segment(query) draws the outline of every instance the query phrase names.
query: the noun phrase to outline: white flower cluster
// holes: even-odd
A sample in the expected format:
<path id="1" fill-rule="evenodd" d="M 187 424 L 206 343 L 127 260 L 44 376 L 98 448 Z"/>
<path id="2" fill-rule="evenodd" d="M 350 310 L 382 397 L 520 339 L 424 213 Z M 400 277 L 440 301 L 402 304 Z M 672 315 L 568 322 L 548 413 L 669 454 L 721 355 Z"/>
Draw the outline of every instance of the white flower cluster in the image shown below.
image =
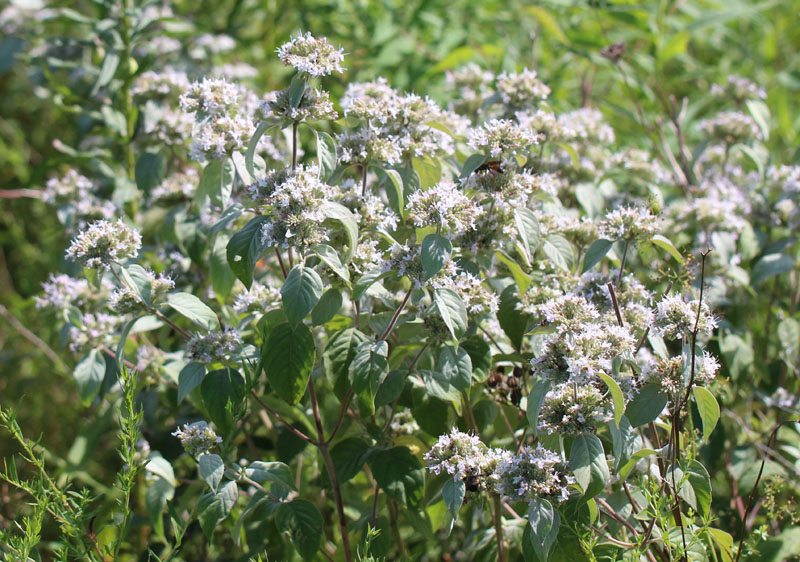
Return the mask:
<path id="1" fill-rule="evenodd" d="M 452 154 L 454 150 L 453 140 L 450 135 L 432 126 L 431 123 L 437 123 L 450 128 L 454 133 L 458 133 L 466 127 L 466 122 L 455 114 L 443 110 L 432 99 L 412 94 L 401 94 L 390 87 L 384 79 L 379 79 L 374 82 L 350 84 L 341 101 L 342 107 L 346 116 L 353 116 L 366 121 L 378 137 L 390 141 L 400 153 L 400 160 L 407 160 L 413 157 L 421 158 L 427 155 L 442 154 Z"/>
<path id="2" fill-rule="evenodd" d="M 501 463 L 498 469 L 499 482 L 497 486 L 498 492 L 513 502 L 541 498 L 560 503 L 568 499 L 570 492 L 570 487 L 575 481 L 574 477 L 569 474 L 569 465 L 557 454 L 537 445 L 536 449 L 525 446 L 519 453 Z"/>
<path id="3" fill-rule="evenodd" d="M 611 240 L 644 241 L 651 239 L 658 231 L 658 225 L 657 218 L 645 207 L 629 207 L 625 206 L 611 211 L 602 218 L 598 225 L 599 234 L 603 238 Z"/>
<path id="4" fill-rule="evenodd" d="M 114 223 L 104 220 L 94 221 L 72 241 L 66 252 L 67 257 L 88 268 L 97 268 L 110 269 L 112 263 L 117 263 L 122 260 L 136 257 L 141 246 L 141 237 L 138 231 L 131 229 L 121 218 Z"/>
<path id="5" fill-rule="evenodd" d="M 336 72 L 344 72 L 341 64 L 344 59 L 344 53 L 342 49 L 337 49 L 330 44 L 325 37 L 315 38 L 309 32 L 304 35 L 301 34 L 282 45 L 277 50 L 278 56 L 285 65 L 294 67 L 298 71 L 306 73 L 312 76 L 326 76 Z"/>
<path id="6" fill-rule="evenodd" d="M 139 294 L 131 288 L 127 286 L 121 287 L 113 291 L 109 300 L 109 307 L 115 312 L 119 314 L 125 314 L 149 310 L 158 305 L 170 290 L 174 288 L 175 284 L 173 280 L 162 273 L 156 275 L 153 271 L 146 270 L 146 274 L 150 285 L 150 306 L 146 306 Z"/>
<path id="7" fill-rule="evenodd" d="M 409 277 L 414 283 L 416 287 L 420 287 L 425 275 L 421 260 L 421 255 L 420 246 L 415 246 L 412 248 L 405 244 L 402 245 L 395 243 L 389 249 L 388 256 L 384 258 L 381 264 L 381 269 L 383 273 L 390 272 L 394 273 L 400 277 Z"/>
<path id="8" fill-rule="evenodd" d="M 202 112 L 211 115 L 220 115 L 228 113 L 237 107 L 242 92 L 237 85 L 221 78 L 216 79 L 205 77 L 201 81 L 190 84 L 180 98 L 180 105 L 183 110 L 188 113 Z"/>
<path id="9" fill-rule="evenodd" d="M 305 167 L 301 165 L 294 171 L 287 170 L 271 171 L 267 176 L 249 188 L 252 197 L 262 205 L 262 210 L 271 220 L 262 228 L 262 241 L 266 247 L 294 247 L 302 250 L 326 240 L 328 235 L 321 225 L 327 218 L 323 206 L 324 202 L 333 200 L 336 194 L 333 188 L 319 179 L 319 172 L 315 166 Z"/>
<path id="10" fill-rule="evenodd" d="M 343 182 L 342 188 L 347 190 L 338 201 L 350 210 L 356 219 L 360 229 L 366 232 L 372 232 L 379 230 L 390 232 L 394 230 L 397 226 L 399 218 L 380 198 L 370 193 L 362 195 L 355 190 L 355 183 L 351 180 Z"/>
<path id="11" fill-rule="evenodd" d="M 298 122 L 302 121 L 329 120 L 337 119 L 338 115 L 330 99 L 328 92 L 317 89 L 306 88 L 298 104 L 293 105 L 290 94 L 290 87 L 271 94 L 259 104 L 259 113 L 262 120 L 266 120 L 271 116 L 283 118 Z"/>
<path id="12" fill-rule="evenodd" d="M 396 413 L 392 418 L 390 426 L 391 432 L 395 435 L 415 435 L 420 431 L 420 427 L 415 419 L 413 414 L 410 409 L 404 408 Z"/>
<path id="13" fill-rule="evenodd" d="M 172 174 L 163 179 L 157 186 L 153 187 L 150 193 L 150 202 L 172 202 L 189 199 L 194 197 L 199 181 L 199 174 L 196 169 L 190 167 Z"/>
<path id="14" fill-rule="evenodd" d="M 516 454 L 500 448 L 489 448 L 476 436 L 465 433 L 453 428 L 449 434 L 441 435 L 438 440 L 424 456 L 429 470 L 436 475 L 445 474 L 452 475 L 454 480 L 464 482 L 468 492 L 473 493 L 484 491 L 506 497 L 511 501 L 528 501 L 538 498 L 561 502 L 569 497 L 569 487 L 575 480 L 568 472 L 569 468 L 560 456 L 539 446 L 533 450 L 527 446 Z"/>
<path id="15" fill-rule="evenodd" d="M 471 129 L 468 134 L 468 145 L 476 152 L 496 158 L 513 154 L 526 154 L 531 146 L 538 144 L 541 139 L 539 135 L 509 120 L 501 119 L 493 119 L 484 123 L 479 127 Z"/>
<path id="16" fill-rule="evenodd" d="M 558 140 L 562 135 L 562 126 L 555 114 L 541 109 L 518 111 L 515 114 L 516 119 L 520 126 L 534 132 L 544 140 Z"/>
<path id="17" fill-rule="evenodd" d="M 438 440 L 424 456 L 428 468 L 434 475 L 447 474 L 452 475 L 454 480 L 465 482 L 467 490 L 471 492 L 477 492 L 487 490 L 494 493 L 498 480 L 497 469 L 501 463 L 510 459 L 511 453 L 502 449 L 490 448 L 483 444 L 477 436 L 465 433 L 453 428 L 449 434 L 441 435 Z"/>
<path id="18" fill-rule="evenodd" d="M 445 180 L 425 190 L 417 190 L 408 197 L 407 206 L 408 217 L 417 227 L 430 226 L 436 227 L 438 230 L 451 232 L 457 234 L 476 228 L 476 221 L 477 209 L 473 201 L 452 182 Z"/>
<path id="19" fill-rule="evenodd" d="M 56 310 L 60 310 L 70 305 L 82 305 L 89 301 L 96 292 L 96 289 L 90 287 L 87 279 L 77 279 L 65 274 L 61 274 L 55 275 L 51 273 L 48 281 L 42 283 L 44 295 L 34 297 L 36 308 L 39 309 L 52 308 Z"/>
<path id="20" fill-rule="evenodd" d="M 154 100 L 175 102 L 179 101 L 184 93 L 194 91 L 186 72 L 168 68 L 159 72 L 151 70 L 145 72 L 138 76 L 131 89 L 131 93 L 139 101 Z"/>
<path id="21" fill-rule="evenodd" d="M 89 179 L 73 169 L 69 169 L 66 173 L 60 176 L 51 177 L 46 183 L 42 196 L 44 202 L 61 207 L 67 207 L 73 211 L 79 226 L 83 226 L 85 220 L 92 218 L 112 219 L 117 213 L 117 209 L 113 202 L 100 198 L 95 194 L 96 188 L 95 184 Z"/>
<path id="22" fill-rule="evenodd" d="M 652 330 L 665 338 L 673 340 L 689 338 L 697 325 L 698 333 L 709 335 L 717 326 L 717 321 L 711 312 L 707 304 L 703 302 L 701 307 L 698 300 L 685 301 L 682 295 L 667 295 L 657 305 Z M 699 320 L 698 317 L 698 306 L 699 308 Z"/>
<path id="23" fill-rule="evenodd" d="M 458 69 L 446 71 L 445 79 L 448 90 L 455 93 L 452 97 L 449 108 L 459 114 L 471 116 L 478 112 L 487 98 L 491 95 L 492 87 L 495 77 L 492 73 L 483 69 L 475 63 L 470 63 Z"/>
<path id="24" fill-rule="evenodd" d="M 191 456 L 196 458 L 203 454 L 207 453 L 214 447 L 222 442 L 222 438 L 217 435 L 214 430 L 210 428 L 207 422 L 203 421 L 199 421 L 190 424 L 186 424 L 171 434 L 179 439 L 184 450 Z"/>
<path id="25" fill-rule="evenodd" d="M 558 115 L 558 121 L 562 138 L 567 141 L 578 141 L 588 144 L 604 145 L 613 143 L 615 139 L 614 131 L 604 120 L 602 113 L 597 109 L 587 107 Z"/>
<path id="26" fill-rule="evenodd" d="M 749 100 L 765 100 L 767 97 L 766 91 L 760 86 L 746 78 L 736 74 L 728 76 L 725 84 L 712 84 L 710 92 L 712 96 L 720 98 L 727 98 L 739 104 Z"/>
<path id="27" fill-rule="evenodd" d="M 440 273 L 430 279 L 430 285 L 435 288 L 448 288 L 454 290 L 459 296 L 470 314 L 480 315 L 488 313 L 493 315 L 499 308 L 499 299 L 498 295 L 484 286 L 479 277 L 466 271 L 460 271 L 454 275 L 450 272 Z"/>
<path id="28" fill-rule="evenodd" d="M 234 311 L 238 314 L 249 312 L 261 313 L 280 306 L 281 302 L 280 290 L 268 284 L 264 284 L 254 281 L 249 289 L 237 295 L 233 305 Z"/>
<path id="29" fill-rule="evenodd" d="M 702 120 L 698 125 L 698 129 L 713 140 L 729 145 L 762 139 L 762 133 L 752 117 L 739 111 L 724 111 L 717 114 L 710 118 Z"/>
<path id="30" fill-rule="evenodd" d="M 665 358 L 651 358 L 642 369 L 641 378 L 643 383 L 651 383 L 660 385 L 663 391 L 670 395 L 674 395 L 684 392 L 691 377 L 691 365 L 684 362 L 684 358 L 680 356 Z M 703 351 L 702 355 L 695 357 L 695 373 L 693 381 L 693 385 L 701 386 L 710 384 L 714 379 L 720 367 L 718 360 L 707 351 Z"/>
<path id="31" fill-rule="evenodd" d="M 218 361 L 223 362 L 232 360 L 240 350 L 243 342 L 238 332 L 235 329 L 229 328 L 222 331 L 213 331 L 203 335 L 197 334 L 190 339 L 186 345 L 186 356 L 189 361 L 207 364 Z"/>
<path id="32" fill-rule="evenodd" d="M 380 128 L 371 125 L 367 125 L 354 131 L 344 132 L 336 135 L 337 146 L 339 161 L 343 164 L 355 164 L 366 165 L 370 163 L 385 163 L 389 165 L 399 164 L 402 155 L 398 143 L 383 134 Z"/>
<path id="33" fill-rule="evenodd" d="M 525 68 L 521 73 L 504 73 L 497 76 L 496 88 L 502 101 L 512 113 L 515 109 L 526 108 L 537 105 L 540 101 L 545 100 L 551 92 L 550 88 L 538 78 L 536 71 Z"/>
<path id="34" fill-rule="evenodd" d="M 543 350 L 531 362 L 534 378 L 549 381 L 550 389 L 546 395 L 540 411 L 540 429 L 548 433 L 559 432 L 569 434 L 575 434 L 590 431 L 610 419 L 611 403 L 604 383 L 600 377 L 601 373 L 614 378 L 622 390 L 630 399 L 635 387 L 630 371 L 614 373 L 613 362 L 616 358 L 632 358 L 636 340 L 628 328 L 605 323 L 594 305 L 578 294 L 569 294 L 553 298 L 535 307 L 548 323 L 554 326 L 556 332 L 546 340 Z"/>
<path id="35" fill-rule="evenodd" d="M 118 316 L 100 312 L 96 313 L 86 313 L 81 316 L 79 326 L 70 326 L 68 336 L 70 342 L 69 347 L 71 351 L 77 355 L 84 354 L 90 350 L 113 345 L 114 335 L 123 319 Z"/>

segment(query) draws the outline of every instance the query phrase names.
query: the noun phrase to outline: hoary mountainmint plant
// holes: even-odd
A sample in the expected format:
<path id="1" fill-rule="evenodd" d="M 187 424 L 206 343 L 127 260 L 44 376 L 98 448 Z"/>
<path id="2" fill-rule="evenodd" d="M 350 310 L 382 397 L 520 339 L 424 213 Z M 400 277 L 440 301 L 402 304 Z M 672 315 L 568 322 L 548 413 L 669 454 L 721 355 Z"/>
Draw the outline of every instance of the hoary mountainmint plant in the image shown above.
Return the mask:
<path id="1" fill-rule="evenodd" d="M 58 559 L 133 560 L 140 551 L 155 560 L 179 560 L 199 548 L 220 559 L 386 560 L 739 560 L 742 538 L 721 527 L 712 508 L 712 480 L 699 452 L 720 420 L 718 344 L 709 345 L 721 320 L 713 306 L 749 279 L 737 260 L 753 239 L 749 216 L 766 211 L 790 228 L 798 226 L 798 167 L 758 167 L 748 160 L 764 135 L 762 89 L 740 76 L 712 88 L 724 109 L 693 126 L 698 147 L 667 156 L 625 144 L 592 106 L 569 111 L 548 103 L 550 89 L 533 69 L 495 75 L 473 64 L 447 74 L 453 98 L 446 107 L 421 94 L 397 91 L 384 79 L 350 84 L 339 101 L 324 90 L 325 78 L 346 64 L 343 51 L 307 32 L 278 48 L 277 56 L 294 73 L 283 90 L 259 96 L 222 71 L 200 75 L 178 67 L 137 69 L 124 59 L 104 63 L 96 86 L 122 98 L 122 110 L 109 109 L 128 168 L 109 201 L 100 195 L 104 171 L 76 161 L 47 182 L 44 200 L 56 206 L 72 240 L 65 252 L 71 274 L 52 274 L 36 304 L 63 323 L 65 347 L 75 358 L 74 379 L 82 403 L 118 402 L 123 467 L 115 488 L 116 510 L 95 511 L 91 497 L 50 478 L 37 446 L 24 439 L 11 411 L 3 410 L 0 422 L 17 438 L 41 477 L 23 482 L 11 463 L 1 477 L 33 495 L 33 509 L 4 548 L 13 559 L 30 560 L 45 516 L 59 522 Z M 748 281 L 756 283 L 792 268 L 779 247 L 758 262 Z M 121 37 L 129 55 L 135 36 Z"/>

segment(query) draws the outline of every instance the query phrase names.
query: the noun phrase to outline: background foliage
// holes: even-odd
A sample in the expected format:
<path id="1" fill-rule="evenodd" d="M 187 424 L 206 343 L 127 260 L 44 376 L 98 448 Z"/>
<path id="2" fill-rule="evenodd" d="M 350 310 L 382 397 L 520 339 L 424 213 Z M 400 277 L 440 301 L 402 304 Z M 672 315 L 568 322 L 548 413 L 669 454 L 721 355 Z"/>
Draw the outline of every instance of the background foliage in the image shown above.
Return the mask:
<path id="1" fill-rule="evenodd" d="M 708 94 L 711 84 L 723 82 L 730 72 L 748 76 L 766 89 L 771 132 L 762 162 L 799 163 L 798 136 L 800 129 L 800 30 L 796 24 L 800 3 L 796 1 L 673 1 L 632 3 L 597 1 L 508 2 L 432 1 L 408 2 L 206 1 L 172 3 L 176 23 L 169 33 L 182 41 L 202 33 L 225 33 L 236 40 L 236 49 L 219 55 L 219 62 L 241 61 L 259 69 L 251 84 L 259 92 L 285 87 L 290 75 L 274 56 L 275 48 L 299 30 L 310 30 L 345 48 L 347 72 L 326 82 L 337 101 L 347 83 L 384 76 L 398 89 L 424 91 L 445 102 L 444 72 L 473 61 L 495 72 L 533 66 L 553 90 L 550 100 L 555 107 L 578 107 L 587 102 L 600 108 L 620 137 L 647 148 L 673 112 L 670 98 L 690 97 L 689 120 L 698 119 L 718 108 Z M 63 249 L 68 241 L 52 207 L 37 200 L 37 193 L 54 170 L 65 169 L 72 157 L 68 150 L 95 134 L 80 107 L 67 97 L 56 102 L 43 88 L 47 83 L 46 68 L 27 63 L 26 53 L 44 39 L 73 38 L 89 44 L 98 39 L 73 19 L 41 17 L 44 11 L 67 9 L 88 18 L 99 17 L 106 8 L 99 2 L 6 3 L 0 22 L 4 33 L 0 43 L 0 124 L 0 302 L 0 397 L 5 408 L 23 399 L 18 420 L 29 436 L 41 435 L 61 482 L 73 480 L 101 494 L 113 481 L 120 462 L 114 449 L 117 426 L 108 411 L 81 404 L 72 379 L 72 366 L 59 349 L 64 343 L 51 317 L 35 310 L 32 300 L 50 271 L 64 270 Z M 782 387 L 796 397 L 798 341 L 782 321 L 797 316 L 798 272 L 797 266 L 753 288 L 746 302 L 729 303 L 725 318 L 733 339 L 714 342 L 724 359 L 722 375 L 729 380 L 720 400 L 724 411 L 718 428 L 701 454 L 713 479 L 715 509 L 730 532 L 740 527 L 736 504 L 752 487 L 757 454 L 775 422 L 787 419 L 787 413 L 762 402 Z M 800 553 L 800 534 L 794 529 L 783 530 L 768 521 L 763 533 L 778 535 L 761 544 L 754 559 L 781 560 Z M 770 460 L 767 471 L 790 477 L 780 503 L 797 496 L 797 431 L 787 428 L 778 434 L 778 443 L 792 460 L 788 467 Z M 0 529 L 10 526 L 25 498 L 0 484 Z M 601 49 L 622 40 L 629 50 L 622 63 L 623 74 L 600 55 Z M 6 433 L 0 433 L 0 450 L 6 458 L 19 450 Z M 795 233 L 785 233 L 783 251 L 797 259 Z M 88 64 L 102 65 L 97 53 L 87 50 Z"/>

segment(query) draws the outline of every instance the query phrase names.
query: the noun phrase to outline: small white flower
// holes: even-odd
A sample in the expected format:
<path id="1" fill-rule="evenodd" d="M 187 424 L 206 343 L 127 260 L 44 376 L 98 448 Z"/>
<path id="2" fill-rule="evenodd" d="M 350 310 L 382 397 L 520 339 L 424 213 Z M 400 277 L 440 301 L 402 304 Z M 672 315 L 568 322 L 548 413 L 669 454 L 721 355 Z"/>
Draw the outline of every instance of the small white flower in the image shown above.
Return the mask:
<path id="1" fill-rule="evenodd" d="M 309 32 L 304 35 L 299 35 L 277 49 L 278 56 L 285 65 L 293 67 L 299 71 L 315 76 L 326 76 L 336 72 L 344 72 L 341 63 L 344 59 L 344 53 L 342 49 L 336 49 L 324 38 L 315 38 Z"/>
<path id="2" fill-rule="evenodd" d="M 94 221 L 74 239 L 65 253 L 72 260 L 89 268 L 97 268 L 110 269 L 112 263 L 116 263 L 122 260 L 136 257 L 141 246 L 141 237 L 138 231 L 131 229 L 121 218 L 114 223 L 104 220 Z"/>

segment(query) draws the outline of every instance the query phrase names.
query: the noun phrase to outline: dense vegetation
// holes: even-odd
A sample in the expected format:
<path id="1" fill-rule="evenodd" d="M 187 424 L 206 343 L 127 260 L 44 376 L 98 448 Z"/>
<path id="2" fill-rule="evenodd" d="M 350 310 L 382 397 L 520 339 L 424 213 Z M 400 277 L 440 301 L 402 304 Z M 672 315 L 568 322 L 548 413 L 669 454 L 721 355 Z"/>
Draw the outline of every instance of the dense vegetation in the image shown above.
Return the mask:
<path id="1" fill-rule="evenodd" d="M 797 500 L 800 471 L 800 279 L 797 232 L 800 225 L 798 2 L 698 1 L 622 2 L 249 2 L 42 2 L 17 0 L 0 9 L 0 179 L 0 366 L 0 557 L 11 560 L 785 560 L 800 557 Z"/>

